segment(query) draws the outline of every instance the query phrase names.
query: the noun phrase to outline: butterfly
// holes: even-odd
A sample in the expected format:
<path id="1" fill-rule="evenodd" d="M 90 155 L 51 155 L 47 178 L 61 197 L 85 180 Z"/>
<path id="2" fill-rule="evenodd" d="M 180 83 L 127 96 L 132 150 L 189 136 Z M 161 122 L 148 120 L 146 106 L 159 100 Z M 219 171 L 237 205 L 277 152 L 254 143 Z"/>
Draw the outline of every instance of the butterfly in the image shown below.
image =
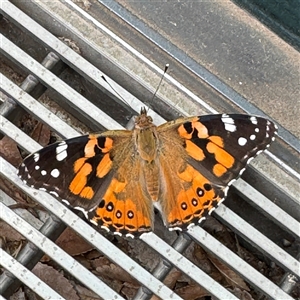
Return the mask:
<path id="1" fill-rule="evenodd" d="M 19 177 L 29 186 L 49 193 L 74 208 L 82 211 L 89 221 L 100 228 L 118 235 L 124 235 L 132 238 L 153 230 L 154 224 L 154 207 L 159 210 L 166 226 L 171 230 L 186 230 L 196 224 L 200 224 L 225 198 L 229 187 L 242 173 L 249 162 L 258 154 L 267 148 L 274 139 L 277 131 L 276 125 L 265 118 L 239 114 L 221 114 L 181 118 L 158 126 L 154 125 L 151 116 L 147 115 L 146 109 L 142 108 L 140 114 L 135 120 L 134 130 L 114 130 L 81 136 L 54 143 L 28 156 L 19 167 Z"/>

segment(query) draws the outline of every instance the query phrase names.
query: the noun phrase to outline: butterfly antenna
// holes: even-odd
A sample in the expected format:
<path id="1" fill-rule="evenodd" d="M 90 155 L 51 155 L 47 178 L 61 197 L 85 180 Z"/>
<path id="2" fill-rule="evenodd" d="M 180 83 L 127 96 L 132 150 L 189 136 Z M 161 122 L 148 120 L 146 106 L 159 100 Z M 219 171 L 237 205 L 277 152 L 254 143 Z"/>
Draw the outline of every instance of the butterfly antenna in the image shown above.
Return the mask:
<path id="1" fill-rule="evenodd" d="M 153 102 L 154 98 L 156 95 L 161 85 L 163 79 L 169 67 L 169 64 L 166 64 L 165 67 L 164 71 L 160 79 L 160 81 L 152 97 L 151 102 Z"/>
<path id="2" fill-rule="evenodd" d="M 130 104 L 122 97 L 120 93 L 118 93 L 114 87 L 109 83 L 104 75 L 101 76 L 101 77 L 109 86 L 120 98 L 120 99 L 128 105 L 130 106 Z"/>

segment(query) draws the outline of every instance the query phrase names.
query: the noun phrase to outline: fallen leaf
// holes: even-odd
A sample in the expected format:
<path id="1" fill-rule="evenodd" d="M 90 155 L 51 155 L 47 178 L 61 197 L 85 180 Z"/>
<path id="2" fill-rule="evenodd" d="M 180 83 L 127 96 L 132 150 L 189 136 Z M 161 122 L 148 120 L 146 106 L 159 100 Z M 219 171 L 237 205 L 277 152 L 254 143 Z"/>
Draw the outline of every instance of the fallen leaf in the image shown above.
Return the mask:
<path id="1" fill-rule="evenodd" d="M 208 296 L 210 296 L 210 293 L 209 293 L 204 289 L 198 285 L 196 284 L 190 284 L 190 285 L 177 289 L 175 289 L 175 293 L 179 296 L 186 300 L 193 300 Z"/>
<path id="2" fill-rule="evenodd" d="M 213 264 L 220 272 L 225 278 L 229 285 L 230 284 L 233 288 L 238 287 L 243 290 L 247 291 L 251 291 L 250 290 L 246 283 L 237 273 L 232 270 L 219 260 L 215 257 L 208 253 L 208 257 Z"/>
<path id="3" fill-rule="evenodd" d="M 0 141 L 0 156 L 2 157 L 14 166 L 16 167 L 20 165 L 22 161 L 22 158 L 20 154 L 19 150 L 15 141 L 7 136 L 4 136 Z"/>
<path id="4" fill-rule="evenodd" d="M 50 127 L 40 122 L 38 122 L 34 128 L 31 135 L 32 138 L 44 147 L 48 145 L 50 140 L 51 132 Z"/>
<path id="5" fill-rule="evenodd" d="M 77 294 L 72 284 L 59 272 L 52 267 L 45 264 L 39 263 L 33 268 L 32 272 L 43 281 L 63 297 L 68 300 L 78 300 L 80 299 Z"/>
<path id="6" fill-rule="evenodd" d="M 1 219 L 0 223 L 0 227 L 1 237 L 7 239 L 7 241 L 16 241 L 25 240 L 25 238 L 17 231 L 9 225 L 3 221 Z"/>
<path id="7" fill-rule="evenodd" d="M 103 257 L 102 258 L 96 259 L 92 261 L 92 265 L 101 276 L 106 277 L 117 280 L 123 282 L 127 282 L 135 285 L 139 288 L 140 284 L 124 270 L 120 267 L 119 266 L 112 263 L 107 259 Z"/>
<path id="8" fill-rule="evenodd" d="M 92 291 L 91 291 L 84 287 L 80 285 L 76 284 L 74 287 L 77 292 L 77 293 L 80 298 L 80 300 L 94 300 L 103 299 L 96 294 Z"/>

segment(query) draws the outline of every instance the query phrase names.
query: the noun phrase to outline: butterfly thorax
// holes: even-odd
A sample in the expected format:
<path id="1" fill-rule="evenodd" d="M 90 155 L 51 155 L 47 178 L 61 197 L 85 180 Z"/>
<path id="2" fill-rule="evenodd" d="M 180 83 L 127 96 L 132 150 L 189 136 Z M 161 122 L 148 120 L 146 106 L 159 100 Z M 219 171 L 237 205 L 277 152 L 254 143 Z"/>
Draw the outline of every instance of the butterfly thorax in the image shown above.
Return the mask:
<path id="1" fill-rule="evenodd" d="M 142 111 L 140 115 L 137 118 L 135 122 L 134 136 L 136 151 L 139 155 L 141 167 L 141 182 L 145 187 L 147 192 L 153 201 L 157 201 L 159 192 L 159 169 L 157 163 L 157 157 L 158 151 L 159 141 L 157 133 L 157 128 L 152 122 L 152 118 L 147 115 L 146 111 Z"/>

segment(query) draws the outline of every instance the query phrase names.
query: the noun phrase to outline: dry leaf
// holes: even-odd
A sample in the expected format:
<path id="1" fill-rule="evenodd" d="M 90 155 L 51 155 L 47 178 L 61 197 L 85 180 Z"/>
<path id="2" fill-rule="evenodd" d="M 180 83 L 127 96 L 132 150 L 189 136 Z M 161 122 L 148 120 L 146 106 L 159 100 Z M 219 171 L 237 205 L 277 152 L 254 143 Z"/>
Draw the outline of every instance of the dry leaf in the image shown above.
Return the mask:
<path id="1" fill-rule="evenodd" d="M 74 231 L 70 228 L 68 227 L 60 236 L 56 241 L 56 244 L 65 251 L 72 256 L 73 256 L 85 253 L 95 248 L 88 243 Z"/>
<path id="2" fill-rule="evenodd" d="M 26 239 L 13 228 L 9 225 L 3 221 L 1 219 L 0 224 L 0 228 L 1 236 L 2 238 L 6 238 L 9 241 L 18 241 Z"/>
<path id="3" fill-rule="evenodd" d="M 198 285 L 196 284 L 190 284 L 190 285 L 177 289 L 175 289 L 175 293 L 179 296 L 186 300 L 193 300 L 198 299 L 202 297 L 210 296 L 210 293 L 209 293 L 204 289 Z"/>
<path id="4" fill-rule="evenodd" d="M 25 294 L 23 290 L 20 288 L 21 289 L 17 289 L 19 290 L 13 294 L 9 299 L 12 300 L 26 300 Z"/>
<path id="5" fill-rule="evenodd" d="M 20 165 L 22 161 L 22 157 L 21 156 L 18 148 L 16 142 L 7 136 L 4 136 L 0 141 L 0 156 L 7 160 L 10 163 L 14 166 L 16 167 Z"/>
<path id="6" fill-rule="evenodd" d="M 210 260 L 214 265 L 220 272 L 225 278 L 228 283 L 229 284 L 233 287 L 238 287 L 246 291 L 250 291 L 245 281 L 236 273 L 219 260 L 213 256 L 208 253 L 208 257 Z"/>
<path id="7" fill-rule="evenodd" d="M 137 287 L 141 286 L 138 282 L 125 271 L 120 267 L 112 263 L 108 260 L 106 258 L 102 257 L 103 258 L 96 259 L 92 261 L 92 265 L 101 276 L 106 277 L 123 282 L 127 282 L 133 284 Z"/>
<path id="8" fill-rule="evenodd" d="M 38 122 L 36 126 L 35 126 L 31 135 L 32 138 L 44 147 L 48 145 L 50 140 L 51 133 L 50 128 L 46 125 L 40 122 Z"/>
<path id="9" fill-rule="evenodd" d="M 96 294 L 92 291 L 91 291 L 84 287 L 80 285 L 75 285 L 75 290 L 76 290 L 78 295 L 80 298 L 80 300 L 94 300 L 103 299 Z"/>
<path id="10" fill-rule="evenodd" d="M 45 264 L 39 263 L 33 268 L 32 272 L 43 281 L 53 289 L 60 295 L 68 300 L 79 300 L 79 298 L 72 284 L 59 272 L 52 267 L 49 266 Z"/>
<path id="11" fill-rule="evenodd" d="M 253 296 L 252 298 L 251 294 L 244 290 L 242 290 L 238 288 L 235 288 L 232 290 L 229 291 L 232 292 L 238 299 L 245 300 L 253 300 Z"/>

